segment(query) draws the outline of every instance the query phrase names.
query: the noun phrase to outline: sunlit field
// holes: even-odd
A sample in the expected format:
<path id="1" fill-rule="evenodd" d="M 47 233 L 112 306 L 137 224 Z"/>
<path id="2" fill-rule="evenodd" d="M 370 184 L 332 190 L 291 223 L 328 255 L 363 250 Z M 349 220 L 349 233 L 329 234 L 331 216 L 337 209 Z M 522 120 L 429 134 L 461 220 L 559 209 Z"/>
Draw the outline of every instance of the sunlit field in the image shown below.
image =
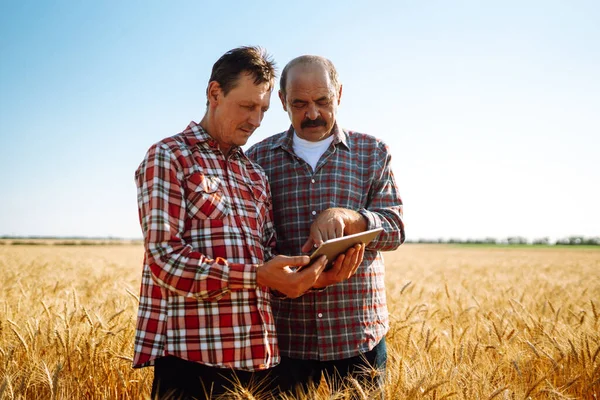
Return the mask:
<path id="1" fill-rule="evenodd" d="M 596 399 L 600 397 L 600 249 L 518 247 L 514 248 L 406 244 L 395 252 L 386 254 L 388 298 L 392 322 L 388 340 L 387 399 Z M 131 366 L 132 348 L 142 256 L 141 245 L 64 246 L 50 245 L 0 245 L 0 399 L 149 399 L 152 369 L 133 370 Z M 348 382 L 348 386 L 333 392 L 323 384 L 315 391 L 299 398 L 324 399 L 374 398 L 374 393 L 356 382 Z M 233 399 L 260 399 L 260 394 L 239 389 Z"/>

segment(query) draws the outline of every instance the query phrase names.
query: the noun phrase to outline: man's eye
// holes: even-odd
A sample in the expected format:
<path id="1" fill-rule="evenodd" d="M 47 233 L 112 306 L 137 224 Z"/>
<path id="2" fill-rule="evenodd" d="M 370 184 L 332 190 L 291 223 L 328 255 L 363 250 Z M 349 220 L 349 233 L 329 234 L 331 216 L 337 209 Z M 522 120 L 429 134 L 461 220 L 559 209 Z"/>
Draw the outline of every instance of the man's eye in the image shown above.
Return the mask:
<path id="1" fill-rule="evenodd" d="M 301 109 L 305 107 L 307 105 L 304 103 L 293 103 L 292 106 L 293 107 L 296 109 Z"/>
<path id="2" fill-rule="evenodd" d="M 330 104 L 330 101 L 328 100 L 319 100 L 318 102 L 317 100 L 317 105 L 322 106 L 326 106 Z"/>

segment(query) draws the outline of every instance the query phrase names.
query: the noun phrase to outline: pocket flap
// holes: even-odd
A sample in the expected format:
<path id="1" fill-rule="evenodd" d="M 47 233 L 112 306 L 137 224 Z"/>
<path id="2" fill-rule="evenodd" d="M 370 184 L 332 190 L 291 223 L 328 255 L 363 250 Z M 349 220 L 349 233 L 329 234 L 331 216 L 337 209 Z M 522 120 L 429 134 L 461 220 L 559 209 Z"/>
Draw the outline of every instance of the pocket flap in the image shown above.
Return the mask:
<path id="1" fill-rule="evenodd" d="M 264 186 L 260 186 L 254 185 L 251 188 L 254 199 L 258 202 L 267 203 L 269 202 L 269 197 L 268 199 L 267 193 Z"/>
<path id="2" fill-rule="evenodd" d="M 186 177 L 186 185 L 189 190 L 194 192 L 198 192 L 213 193 L 218 191 L 221 185 L 221 181 L 219 177 L 209 176 L 202 173 L 194 173 Z"/>

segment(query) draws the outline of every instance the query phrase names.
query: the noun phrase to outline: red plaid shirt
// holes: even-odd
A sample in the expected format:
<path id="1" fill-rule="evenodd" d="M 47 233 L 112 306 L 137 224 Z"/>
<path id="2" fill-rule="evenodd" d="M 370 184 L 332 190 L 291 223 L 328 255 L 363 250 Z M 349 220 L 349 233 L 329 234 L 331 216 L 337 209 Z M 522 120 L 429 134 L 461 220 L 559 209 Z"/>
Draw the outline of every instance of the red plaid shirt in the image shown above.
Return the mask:
<path id="1" fill-rule="evenodd" d="M 278 363 L 279 357 L 268 289 L 256 285 L 256 267 L 270 257 L 275 242 L 268 183 L 264 173 L 247 159 L 239 148 L 233 149 L 226 159 L 216 143 L 197 123 L 192 122 L 184 131 L 152 146 L 136 172 L 140 221 L 144 236 L 145 252 L 135 344 L 134 367 L 153 365 L 154 358 L 170 355 L 216 367 L 250 370 L 266 369 Z"/>
<path id="2" fill-rule="evenodd" d="M 321 211 L 331 207 L 341 207 L 358 211 L 368 220 L 368 229 L 383 227 L 384 231 L 366 249 L 363 262 L 354 276 L 348 280 L 316 292 L 312 291 L 296 299 L 272 299 L 280 350 L 284 356 L 303 359 L 332 360 L 353 357 L 372 349 L 388 331 L 389 321 L 385 295 L 383 259 L 379 251 L 395 250 L 404 240 L 404 227 L 402 217 L 402 204 L 390 165 L 391 156 L 388 147 L 381 141 L 369 135 L 340 130 L 335 125 L 333 142 L 319 160 L 315 171 L 302 159 L 294 154 L 292 144 L 293 126 L 287 131 L 268 138 L 250 148 L 246 154 L 262 166 L 268 176 L 272 191 L 274 216 L 277 233 L 277 252 L 287 255 L 297 255 L 309 234 L 310 225 Z"/>

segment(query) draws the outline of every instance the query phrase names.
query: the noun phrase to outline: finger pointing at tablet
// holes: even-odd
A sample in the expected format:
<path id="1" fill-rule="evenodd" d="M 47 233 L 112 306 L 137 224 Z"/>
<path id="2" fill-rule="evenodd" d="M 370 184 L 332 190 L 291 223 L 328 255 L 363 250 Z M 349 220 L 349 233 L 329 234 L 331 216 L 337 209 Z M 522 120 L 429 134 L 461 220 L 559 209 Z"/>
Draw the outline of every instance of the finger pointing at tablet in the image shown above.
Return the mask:
<path id="1" fill-rule="evenodd" d="M 302 252 L 308 252 L 316 246 L 320 245 L 325 241 L 341 237 L 342 236 L 361 232 L 367 230 L 367 222 L 361 214 L 353 210 L 336 207 L 324 210 L 318 215 L 311 225 L 309 236 L 302 248 Z"/>

